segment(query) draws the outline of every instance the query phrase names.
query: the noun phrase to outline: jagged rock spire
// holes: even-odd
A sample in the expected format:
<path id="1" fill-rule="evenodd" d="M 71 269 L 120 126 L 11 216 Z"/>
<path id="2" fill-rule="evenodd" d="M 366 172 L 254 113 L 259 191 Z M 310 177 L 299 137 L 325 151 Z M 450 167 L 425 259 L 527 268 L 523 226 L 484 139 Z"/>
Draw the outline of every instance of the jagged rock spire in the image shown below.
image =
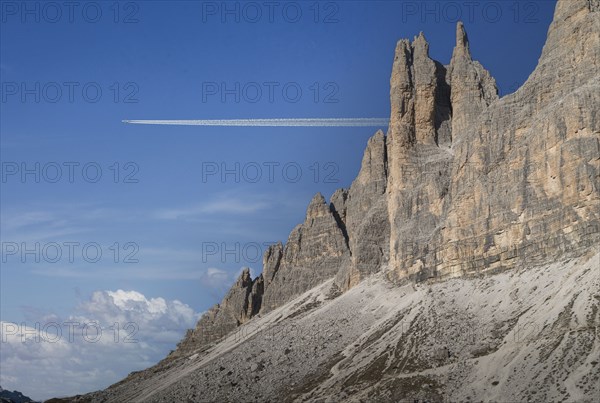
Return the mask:
<path id="1" fill-rule="evenodd" d="M 262 300 L 261 312 L 267 312 L 281 305 L 327 279 L 332 278 L 349 254 L 346 236 L 343 227 L 321 193 L 317 193 L 312 199 L 307 209 L 306 217 L 303 223 L 295 227 L 290 234 L 284 247 L 278 268 L 266 288 Z"/>
<path id="2" fill-rule="evenodd" d="M 478 62 L 472 60 L 468 38 L 463 23 L 458 21 L 456 31 L 456 43 L 448 71 L 448 80 L 451 86 L 452 122 L 452 138 L 459 138 L 473 120 L 490 104 L 498 98 L 498 93 L 495 81 L 488 71 Z"/>
<path id="3" fill-rule="evenodd" d="M 414 101 L 413 92 L 414 86 L 411 68 L 412 62 L 412 48 L 408 40 L 404 39 L 397 42 L 390 81 L 390 97 L 391 111 L 390 124 L 388 133 L 391 143 L 397 144 L 400 148 L 406 148 L 414 143 Z"/>
<path id="4" fill-rule="evenodd" d="M 360 171 L 349 190 L 337 192 L 332 196 L 331 203 L 345 231 L 350 251 L 350 261 L 342 266 L 336 277 L 336 284 L 342 289 L 346 289 L 355 284 L 364 276 L 376 270 L 383 264 L 388 253 L 386 246 L 389 242 L 389 223 L 387 219 L 386 200 L 387 172 L 387 155 L 386 138 L 383 132 L 379 129 L 368 141 L 364 152 Z"/>
<path id="5" fill-rule="evenodd" d="M 326 201 L 323 195 L 318 191 L 313 197 L 307 209 L 307 218 L 313 219 L 317 217 L 321 217 L 329 214 L 329 209 Z"/>
<path id="6" fill-rule="evenodd" d="M 424 34 L 421 32 L 412 42 L 413 57 L 414 93 L 415 102 L 414 106 L 415 110 L 415 139 L 416 143 L 434 145 L 436 142 L 436 130 L 435 125 L 437 85 L 436 64 L 429 56 L 429 45 L 425 38 Z"/>
<path id="7" fill-rule="evenodd" d="M 440 96 L 445 92 L 440 90 L 445 82 L 445 71 L 443 66 L 429 57 L 429 45 L 422 31 L 411 43 L 407 40 L 398 41 L 390 82 L 391 86 L 390 93 L 391 111 L 389 133 L 390 156 L 401 153 L 403 149 L 408 149 L 417 144 L 435 145 L 438 140 L 437 128 L 441 125 L 436 121 L 437 107 L 440 102 Z M 443 103 L 448 104 L 449 100 Z"/>
<path id="8" fill-rule="evenodd" d="M 452 58 L 463 56 L 471 60 L 471 56 L 468 37 L 464 27 L 464 24 L 460 21 L 458 21 L 456 29 L 456 44 L 454 49 Z"/>
<path id="9" fill-rule="evenodd" d="M 263 271 L 264 285 L 265 289 L 269 286 L 273 278 L 277 272 L 279 268 L 283 252 L 283 246 L 281 242 L 276 243 L 278 244 L 271 245 L 268 247 L 263 256 Z"/>

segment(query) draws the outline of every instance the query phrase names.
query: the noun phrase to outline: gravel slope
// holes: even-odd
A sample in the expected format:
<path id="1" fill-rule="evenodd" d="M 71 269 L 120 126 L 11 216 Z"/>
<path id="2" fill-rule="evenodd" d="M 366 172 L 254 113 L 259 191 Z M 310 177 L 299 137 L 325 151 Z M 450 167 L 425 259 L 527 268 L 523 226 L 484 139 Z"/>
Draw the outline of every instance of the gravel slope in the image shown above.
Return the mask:
<path id="1" fill-rule="evenodd" d="M 541 267 L 507 271 L 498 274 L 413 285 L 396 286 L 385 280 L 385 271 L 369 278 L 341 296 L 331 295 L 331 281 L 326 282 L 269 314 L 253 319 L 227 338 L 207 350 L 179 359 L 166 359 L 157 366 L 133 375 L 104 391 L 80 397 L 79 401 L 199 402 L 302 401 L 397 401 L 402 399 L 510 401 L 559 401 L 596 402 L 600 400 L 600 342 L 598 333 L 600 296 L 600 253 Z"/>

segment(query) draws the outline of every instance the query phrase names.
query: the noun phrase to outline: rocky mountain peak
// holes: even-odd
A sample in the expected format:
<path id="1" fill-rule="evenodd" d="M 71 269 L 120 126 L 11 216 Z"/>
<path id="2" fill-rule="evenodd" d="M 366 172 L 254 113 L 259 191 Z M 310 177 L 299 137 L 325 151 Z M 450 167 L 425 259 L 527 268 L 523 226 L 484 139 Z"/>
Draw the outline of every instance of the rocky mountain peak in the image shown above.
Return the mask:
<path id="1" fill-rule="evenodd" d="M 310 202 L 308 206 L 306 215 L 306 219 L 314 219 L 318 217 L 322 217 L 330 214 L 328 205 L 323 195 L 319 192 L 320 193 L 315 194 Z"/>
<path id="2" fill-rule="evenodd" d="M 386 138 L 382 130 L 378 130 L 368 141 L 364 152 L 360 170 L 356 179 L 358 186 L 358 183 L 365 185 L 369 183 L 375 183 L 376 187 L 375 192 L 382 193 L 385 189 L 385 184 L 387 164 L 386 147 Z"/>
<path id="3" fill-rule="evenodd" d="M 598 0 L 560 0 L 538 67 L 518 93 L 499 99 L 494 77 L 472 57 L 464 23 L 456 25 L 456 45 L 448 66 L 430 58 L 429 45 L 423 33 L 397 42 L 390 80 L 390 123 L 386 135 L 380 130 L 368 140 L 357 177 L 348 189 L 338 189 L 329 202 L 318 192 L 308 204 L 305 221 L 293 228 L 286 242 L 271 245 L 263 255 L 263 273 L 253 280 L 246 268 L 221 303 L 208 311 L 180 345 L 175 355 L 210 345 L 259 313 L 266 314 L 331 278 L 336 290 L 344 292 L 359 284 L 365 277 L 382 272 L 392 282 L 421 282 L 547 264 L 563 257 L 578 256 L 600 241 L 600 214 L 598 210 L 600 182 L 600 121 L 595 114 L 600 104 L 599 71 L 600 49 Z"/>
<path id="4" fill-rule="evenodd" d="M 536 68 L 522 88 L 523 96 L 528 97 L 531 93 L 535 93 L 541 101 L 538 105 L 544 105 L 561 99 L 564 95 L 576 88 L 589 84 L 596 80 L 599 67 L 600 51 L 600 21 L 598 16 L 600 11 L 598 0 L 558 0 L 555 11 L 554 19 L 549 28 L 546 42 Z"/>
<path id="5" fill-rule="evenodd" d="M 247 287 L 252 281 L 250 271 L 250 269 L 246 267 L 242 269 L 242 271 L 238 277 L 235 284 L 239 287 Z"/>
<path id="6" fill-rule="evenodd" d="M 336 190 L 329 204 L 319 192 L 309 202 L 305 220 L 291 231 L 286 242 L 271 245 L 263 255 L 263 273 L 253 280 L 246 268 L 220 303 L 207 311 L 166 362 L 145 373 L 149 380 L 116 384 L 113 402 L 141 390 L 156 401 L 182 399 L 200 384 L 211 393 L 209 400 L 277 400 L 284 392 L 290 401 L 347 398 L 351 401 L 448 400 L 587 401 L 598 395 L 597 354 L 598 297 L 594 298 L 600 235 L 600 60 L 600 0 L 559 0 L 540 62 L 526 83 L 515 93 L 499 99 L 495 79 L 472 55 L 463 23 L 456 24 L 456 46 L 448 66 L 431 59 L 424 34 L 397 42 L 390 80 L 390 122 L 386 136 L 380 130 L 368 140 L 359 173 L 349 188 Z M 458 325 L 486 331 L 464 340 L 446 333 L 447 341 L 439 338 L 438 330 Z M 210 348 L 240 326 L 257 333 L 245 340 L 230 338 Z M 533 324 L 538 332 L 530 344 L 513 333 Z M 145 391 L 162 370 L 170 371 L 157 392 Z M 237 376 L 223 383 L 226 362 Z M 518 376 L 498 377 L 497 368 L 506 368 Z M 540 364 L 531 366 L 532 353 Z M 268 361 L 269 369 L 257 375 Z"/>
<path id="7" fill-rule="evenodd" d="M 411 46 L 413 50 L 413 54 L 422 55 L 428 57 L 429 57 L 429 44 L 426 39 L 424 33 L 421 31 L 418 35 L 414 37 Z"/>
<path id="8" fill-rule="evenodd" d="M 478 62 L 472 60 L 466 32 L 463 25 L 461 21 L 457 25 L 457 38 L 451 61 L 448 69 L 447 80 L 451 88 L 452 122 L 452 139 L 458 139 L 467 128 L 481 113 L 488 106 L 498 98 L 498 92 L 495 80 L 487 70 Z"/>
<path id="9" fill-rule="evenodd" d="M 525 248 L 533 242 L 530 234 L 544 228 L 539 234 L 541 244 L 561 242 L 562 252 L 550 252 L 540 245 L 541 258 L 576 250 L 597 236 L 597 228 L 587 235 L 583 227 L 571 230 L 566 238 L 563 232 L 568 219 L 574 214 L 570 203 L 579 202 L 579 212 L 597 225 L 598 213 L 592 209 L 593 189 L 599 189 L 598 167 L 588 162 L 597 160 L 598 148 L 597 123 L 582 105 L 573 110 L 569 119 L 576 118 L 579 134 L 574 135 L 575 126 L 561 124 L 565 106 L 544 121 L 551 126 L 534 130 L 553 138 L 552 143 L 543 141 L 539 136 L 529 137 L 532 118 L 522 112 L 554 107 L 535 94 L 549 90 L 536 84 L 536 74 L 554 75 L 542 63 L 523 88 L 532 87 L 516 105 L 509 97 L 500 101 L 494 79 L 480 63 L 473 60 L 464 23 L 456 25 L 456 45 L 448 67 L 430 58 L 428 42 L 422 32 L 411 41 L 399 40 L 395 50 L 390 81 L 391 116 L 387 136 L 379 130 L 367 142 L 359 173 L 350 188 L 336 191 L 329 204 L 320 192 L 308 204 L 305 221 L 292 230 L 285 244 L 271 245 L 263 256 L 263 274 L 252 281 L 249 271 L 244 270 L 221 304 L 207 314 L 193 335 L 202 334 L 201 327 L 216 326 L 222 332 L 243 323 L 259 312 L 268 312 L 329 278 L 343 291 L 355 286 L 365 277 L 387 267 L 391 279 L 421 281 L 434 277 L 455 276 L 486 269 L 515 267 L 532 255 Z M 556 13 L 563 21 L 555 21 L 549 31 L 569 31 L 560 35 L 563 41 L 576 35 L 572 23 L 584 24 L 578 32 L 589 32 L 586 26 L 597 24 L 597 18 L 586 23 L 594 3 L 587 1 L 564 2 L 560 0 Z M 575 45 L 563 52 L 597 59 L 597 36 L 585 39 L 592 49 Z M 557 162 L 561 157 L 547 147 L 562 143 L 569 154 L 569 164 Z M 547 59 L 560 48 L 550 36 L 545 51 Z M 538 205 L 551 206 L 565 218 L 548 217 Z M 576 104 L 593 103 L 596 96 L 589 93 L 584 97 L 578 96 Z M 549 184 L 546 176 L 562 178 L 560 183 Z M 561 189 L 582 189 L 586 196 L 572 190 L 561 193 Z M 569 188 L 567 183 L 577 183 L 576 188 Z M 489 175 L 493 165 L 495 174 Z"/>
<path id="10" fill-rule="evenodd" d="M 471 53 L 469 47 L 469 43 L 468 38 L 463 22 L 459 21 L 456 27 L 456 43 L 455 47 L 453 51 L 452 59 L 455 59 L 459 57 L 464 57 L 471 61 Z"/>

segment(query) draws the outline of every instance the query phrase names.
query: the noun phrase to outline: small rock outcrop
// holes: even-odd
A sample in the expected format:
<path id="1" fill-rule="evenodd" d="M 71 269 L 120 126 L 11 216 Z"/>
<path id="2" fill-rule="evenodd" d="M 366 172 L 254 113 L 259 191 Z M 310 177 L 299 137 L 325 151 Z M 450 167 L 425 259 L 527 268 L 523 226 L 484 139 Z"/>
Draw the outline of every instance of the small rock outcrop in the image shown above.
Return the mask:
<path id="1" fill-rule="evenodd" d="M 265 252 L 263 256 L 263 270 L 264 288 L 266 288 L 270 285 L 280 266 L 282 255 L 283 257 L 283 245 L 279 242 L 274 245 L 270 245 Z"/>
<path id="2" fill-rule="evenodd" d="M 18 391 L 12 391 L 6 390 L 0 387 L 0 403 L 36 403 L 32 399 L 24 395 Z"/>
<path id="3" fill-rule="evenodd" d="M 172 355 L 179 356 L 195 349 L 206 346 L 217 341 L 237 328 L 259 312 L 264 291 L 264 282 L 262 274 L 253 280 L 252 280 L 249 268 L 245 268 L 220 304 L 214 305 L 204 314 L 198 322 L 195 329 L 189 330 L 183 340 L 179 343 L 178 348 Z"/>

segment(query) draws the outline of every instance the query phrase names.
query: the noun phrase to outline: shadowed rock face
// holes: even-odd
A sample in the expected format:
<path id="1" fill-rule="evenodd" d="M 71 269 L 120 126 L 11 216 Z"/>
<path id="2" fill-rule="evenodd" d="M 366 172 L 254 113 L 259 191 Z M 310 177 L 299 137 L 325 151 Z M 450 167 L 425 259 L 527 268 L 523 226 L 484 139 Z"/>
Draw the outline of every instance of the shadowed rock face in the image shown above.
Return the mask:
<path id="1" fill-rule="evenodd" d="M 261 316 L 333 278 L 328 298 L 346 290 L 346 297 L 365 277 L 375 274 L 398 283 L 417 282 L 513 269 L 547 266 L 557 271 L 561 266 L 548 266 L 556 260 L 583 256 L 600 243 L 600 0 L 559 0 L 539 64 L 527 81 L 516 93 L 498 99 L 495 79 L 472 57 L 463 23 L 456 25 L 456 46 L 448 66 L 430 59 L 424 34 L 397 43 L 390 82 L 391 116 L 387 136 L 379 130 L 368 142 L 359 174 L 350 187 L 336 191 L 328 204 L 320 193 L 311 200 L 303 223 L 294 228 L 285 244 L 272 245 L 264 254 L 262 274 L 253 280 L 245 270 L 221 303 L 208 311 L 170 357 L 174 359 L 208 348 L 254 316 Z M 528 312 L 516 301 L 514 311 L 492 310 L 479 318 L 485 322 L 494 314 L 509 324 Z M 396 372 L 397 367 L 382 366 L 386 358 L 356 378 L 370 386 L 372 373 Z M 597 326 L 597 302 L 588 299 L 585 303 Z M 332 355 L 324 364 L 325 374 L 342 358 Z M 323 299 L 300 302 L 307 311 L 322 303 Z M 427 321 L 429 317 L 413 306 L 411 316 Z M 394 344 L 394 355 L 407 355 L 401 344 Z M 428 313 L 438 306 L 436 299 L 426 303 Z M 461 368 L 458 372 L 477 377 L 477 372 Z M 432 355 L 444 362 L 447 350 Z M 530 395 L 514 391 L 517 401 Z M 542 314 L 544 303 L 541 299 L 535 309 Z M 496 290 L 500 303 L 504 294 L 501 287 Z M 455 298 L 469 297 L 454 289 Z M 415 358 L 413 371 L 418 372 L 420 363 Z M 361 328 L 348 325 L 348 335 L 355 329 Z M 338 394 L 337 384 L 328 385 Z M 443 315 L 453 315 L 449 307 Z M 343 322 L 352 324 L 351 316 Z"/>
<path id="2" fill-rule="evenodd" d="M 304 223 L 298 226 L 292 231 L 284 248 L 278 270 L 275 274 L 272 281 L 266 289 L 263 298 L 261 311 L 266 312 L 277 307 L 330 278 L 334 276 L 339 268 L 349 258 L 349 251 L 348 244 L 343 223 L 340 222 L 321 194 L 316 194 L 308 207 Z"/>
<path id="3" fill-rule="evenodd" d="M 387 218 L 387 205 L 385 196 L 387 177 L 387 159 L 386 138 L 382 132 L 378 131 L 368 142 L 363 158 L 361 170 L 349 189 L 337 191 L 331 198 L 331 208 L 335 211 L 341 211 L 339 215 L 346 232 L 351 253 L 348 259 L 341 267 L 336 278 L 341 288 L 346 289 L 356 284 L 363 275 L 372 273 L 380 269 L 387 262 L 389 237 L 389 224 Z"/>

